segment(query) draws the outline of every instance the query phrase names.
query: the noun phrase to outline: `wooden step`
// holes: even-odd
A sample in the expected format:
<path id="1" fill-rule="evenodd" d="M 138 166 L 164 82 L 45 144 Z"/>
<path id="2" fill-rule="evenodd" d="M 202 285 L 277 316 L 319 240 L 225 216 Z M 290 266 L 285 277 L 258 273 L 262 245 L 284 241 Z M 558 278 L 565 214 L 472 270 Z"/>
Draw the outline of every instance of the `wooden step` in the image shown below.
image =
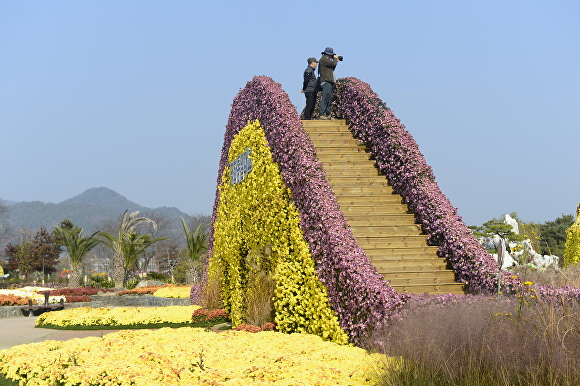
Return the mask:
<path id="1" fill-rule="evenodd" d="M 402 292 L 418 294 L 426 293 L 431 294 L 464 294 L 464 285 L 460 283 L 453 283 L 449 284 L 429 285 L 390 285 L 399 292 Z"/>
<path id="2" fill-rule="evenodd" d="M 415 223 L 415 216 L 409 212 L 408 206 L 404 204 L 401 196 L 394 193 L 386 177 L 377 170 L 372 155 L 368 152 L 365 144 L 353 137 L 345 121 L 314 120 L 302 122 L 316 149 L 316 155 L 323 165 L 326 176 L 352 232 L 361 247 L 377 270 L 397 291 L 415 293 L 463 293 L 463 285 L 454 282 L 455 276 L 446 259 L 437 256 L 437 247 L 427 245 L 428 236 L 423 233 L 421 224 Z"/>
<path id="3" fill-rule="evenodd" d="M 366 150 L 366 145 L 359 143 L 355 146 L 350 146 L 332 145 L 325 143 L 319 143 L 315 144 L 316 149 L 317 151 L 317 155 L 334 154 L 351 154 L 349 155 L 358 154 L 363 154 L 369 157 L 370 160 L 371 155 Z"/>
<path id="4" fill-rule="evenodd" d="M 354 206 L 340 205 L 340 202 L 338 202 L 345 217 L 355 216 L 374 215 L 406 214 L 408 213 L 408 207 L 403 204 L 397 204 L 377 206 L 373 205 L 360 205 Z"/>
<path id="5" fill-rule="evenodd" d="M 357 195 L 348 194 L 348 195 L 341 194 L 338 198 L 340 205 L 357 206 L 364 205 L 362 206 L 370 205 L 374 205 L 378 206 L 394 204 L 401 204 L 402 199 L 400 195 L 390 194 L 381 195 L 379 194 Z M 334 189 L 335 193 L 338 192 Z"/>
<path id="6" fill-rule="evenodd" d="M 426 242 L 426 237 L 423 235 L 413 235 L 411 236 L 407 235 L 405 236 L 367 236 L 357 237 L 360 246 L 365 250 L 368 248 L 389 248 L 400 247 L 404 248 L 409 247 L 419 247 L 428 246 Z"/>
<path id="7" fill-rule="evenodd" d="M 397 225 L 414 225 L 421 226 L 420 224 L 416 224 L 414 215 L 405 213 L 405 214 L 377 214 L 358 216 L 346 216 L 348 223 L 351 227 L 357 226 L 378 225 L 382 224 L 384 222 L 388 224 Z"/>
<path id="8" fill-rule="evenodd" d="M 349 224 L 356 238 L 370 236 L 407 236 L 416 235 L 421 232 L 421 225 L 417 224 L 409 225 L 376 225 L 354 226 Z"/>
<path id="9" fill-rule="evenodd" d="M 348 152 L 324 153 L 317 153 L 317 157 L 323 164 L 332 163 L 330 162 L 339 163 L 343 162 L 346 163 L 350 163 L 351 165 L 360 166 L 366 167 L 366 165 L 370 165 L 374 167 L 374 161 L 369 157 L 367 153 L 357 152 L 355 153 L 352 149 Z"/>
<path id="10" fill-rule="evenodd" d="M 449 264 L 448 264 L 447 260 L 440 257 L 435 257 L 427 255 L 418 255 L 414 256 L 401 253 L 397 255 L 395 250 L 391 255 L 372 255 L 368 257 L 376 267 L 388 268 L 394 271 L 399 271 L 395 267 L 405 266 L 407 270 L 410 267 L 419 267 L 424 265 L 426 269 L 447 269 Z M 416 269 L 411 269 L 411 271 L 419 271 L 422 269 L 418 268 Z M 404 249 L 404 247 L 392 248 L 395 249 Z M 441 268 L 432 268 L 436 266 Z"/>
<path id="11" fill-rule="evenodd" d="M 401 260 L 406 259 L 437 259 L 441 258 L 437 254 L 437 246 L 417 246 L 415 247 L 406 247 L 408 248 L 381 247 L 366 251 L 367 256 L 374 261 L 393 259 Z"/>
<path id="12" fill-rule="evenodd" d="M 355 195 L 359 197 L 362 196 L 370 195 L 377 198 L 377 195 L 384 195 L 388 197 L 397 196 L 399 203 L 402 196 L 394 194 L 392 187 L 385 185 L 370 185 L 358 184 L 356 185 L 343 185 L 333 186 L 333 191 L 338 195 L 353 196 Z"/>
<path id="13" fill-rule="evenodd" d="M 350 186 L 348 187 L 356 186 L 390 186 L 387 179 L 383 176 L 379 175 L 362 176 L 337 174 L 338 175 L 329 174 L 327 169 L 326 172 L 327 179 L 332 186 Z M 378 176 L 379 178 L 375 178 Z"/>
<path id="14" fill-rule="evenodd" d="M 438 278 L 439 282 L 443 278 L 454 278 L 453 272 L 444 269 L 442 270 L 437 270 L 426 269 L 422 270 L 414 271 L 409 270 L 399 271 L 394 270 L 387 273 L 385 275 L 389 280 L 402 279 L 406 279 L 414 277 L 417 278 Z M 455 282 L 452 279 L 451 282 Z"/>
<path id="15" fill-rule="evenodd" d="M 333 140 L 334 139 L 342 139 L 355 140 L 350 132 L 351 131 L 336 132 L 332 132 L 316 131 L 308 134 L 314 144 L 319 140 L 324 143 L 329 137 L 329 133 Z"/>
<path id="16" fill-rule="evenodd" d="M 393 278 L 389 275 L 385 275 L 385 279 L 390 281 L 392 285 L 428 285 L 451 284 L 455 283 L 453 276 L 449 277 L 440 277 L 436 276 L 426 277 L 413 277 L 411 276 L 403 278 Z"/>

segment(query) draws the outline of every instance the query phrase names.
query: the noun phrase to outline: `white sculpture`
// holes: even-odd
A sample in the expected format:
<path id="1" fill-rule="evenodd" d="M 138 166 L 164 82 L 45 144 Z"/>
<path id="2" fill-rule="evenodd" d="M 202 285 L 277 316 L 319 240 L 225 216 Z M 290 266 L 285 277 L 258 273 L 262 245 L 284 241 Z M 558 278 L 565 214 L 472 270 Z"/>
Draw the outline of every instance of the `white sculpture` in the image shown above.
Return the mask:
<path id="1" fill-rule="evenodd" d="M 542 270 L 549 266 L 555 265 L 556 269 L 559 265 L 559 257 L 554 255 L 541 255 L 534 250 L 530 239 L 526 239 L 521 242 L 522 249 L 518 248 L 518 242 L 513 242 L 508 240 L 508 244 L 513 253 L 509 254 L 506 249 L 502 244 L 503 250 L 503 261 L 501 269 L 506 270 L 520 263 L 517 263 L 525 252 L 528 260 L 525 264 L 531 263 L 537 268 Z M 497 234 L 492 237 L 479 238 L 480 243 L 487 249 L 497 249 L 500 244 L 500 238 Z M 517 234 L 519 233 L 519 227 L 517 221 L 506 213 L 502 218 L 502 221 L 507 224 L 511 225 L 513 232 Z M 498 254 L 492 254 L 497 263 L 498 260 Z"/>

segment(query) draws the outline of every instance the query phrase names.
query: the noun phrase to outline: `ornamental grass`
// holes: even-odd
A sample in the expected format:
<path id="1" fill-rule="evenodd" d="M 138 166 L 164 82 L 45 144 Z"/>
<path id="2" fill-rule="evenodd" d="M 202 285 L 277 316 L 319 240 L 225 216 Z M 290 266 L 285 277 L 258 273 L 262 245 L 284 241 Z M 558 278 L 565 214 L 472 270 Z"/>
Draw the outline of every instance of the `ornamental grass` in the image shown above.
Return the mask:
<path id="1" fill-rule="evenodd" d="M 57 328 L 75 327 L 77 329 L 82 329 L 82 327 L 101 326 L 117 327 L 126 326 L 151 325 L 168 323 L 175 324 L 190 324 L 192 313 L 201 306 L 191 305 L 193 306 L 142 307 L 97 308 L 87 307 L 82 307 L 44 313 L 39 316 L 36 321 L 36 327 Z"/>
<path id="2" fill-rule="evenodd" d="M 213 385 L 358 385 L 370 385 L 375 383 L 370 370 L 394 365 L 396 361 L 388 361 L 381 354 L 370 354 L 361 348 L 339 345 L 323 341 L 320 337 L 302 334 L 283 334 L 269 331 L 254 334 L 242 331 L 228 331 L 218 334 L 198 328 L 165 329 L 157 330 L 129 330 L 93 337 L 64 341 L 48 341 L 17 346 L 0 352 L 0 373 L 11 379 L 21 381 L 25 384 L 39 386 L 86 386 L 109 385 L 125 386 L 188 385 L 202 384 Z"/>
<path id="3" fill-rule="evenodd" d="M 402 365 L 393 371 L 384 371 L 380 377 L 379 385 L 398 386 L 480 386 L 499 385 L 522 386 L 570 386 L 580 384 L 580 301 L 557 296 L 539 297 L 531 282 L 525 282 L 522 290 L 512 297 L 458 296 L 435 297 L 430 300 L 422 299 L 419 303 L 412 305 L 386 328 L 375 332 L 373 347 L 384 354 L 403 357 Z"/>

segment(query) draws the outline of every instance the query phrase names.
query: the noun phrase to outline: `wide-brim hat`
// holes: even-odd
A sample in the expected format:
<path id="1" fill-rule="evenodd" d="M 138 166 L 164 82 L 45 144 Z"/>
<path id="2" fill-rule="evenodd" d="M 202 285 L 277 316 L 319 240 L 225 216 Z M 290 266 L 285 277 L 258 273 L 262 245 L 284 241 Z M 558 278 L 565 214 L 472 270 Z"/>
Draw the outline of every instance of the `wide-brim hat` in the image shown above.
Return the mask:
<path id="1" fill-rule="evenodd" d="M 326 47 L 325 51 L 320 54 L 327 54 L 332 56 L 335 55 L 334 50 L 333 52 L 333 48 L 329 47 Z"/>

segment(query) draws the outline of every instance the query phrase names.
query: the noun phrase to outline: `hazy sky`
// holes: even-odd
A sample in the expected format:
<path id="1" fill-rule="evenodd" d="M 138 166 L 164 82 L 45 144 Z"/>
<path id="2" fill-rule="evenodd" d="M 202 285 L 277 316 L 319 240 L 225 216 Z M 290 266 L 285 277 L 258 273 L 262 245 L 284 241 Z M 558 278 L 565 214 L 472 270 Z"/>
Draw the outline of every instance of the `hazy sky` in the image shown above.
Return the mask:
<path id="1" fill-rule="evenodd" d="M 513 211 L 526 221 L 543 222 L 574 211 L 580 199 L 579 155 L 580 135 L 580 1 L 520 1 L 268 1 L 0 1 L 0 198 L 17 201 L 60 202 L 93 187 L 106 186 L 145 207 L 174 206 L 188 213 L 210 213 L 214 200 L 218 163 L 230 106 L 235 95 L 254 75 L 266 75 L 280 83 L 300 111 L 305 101 L 300 90 L 307 57 L 318 56 L 328 45 L 345 58 L 335 71 L 338 77 L 354 76 L 368 83 L 404 123 L 432 167 L 441 188 L 470 226 Z"/>

